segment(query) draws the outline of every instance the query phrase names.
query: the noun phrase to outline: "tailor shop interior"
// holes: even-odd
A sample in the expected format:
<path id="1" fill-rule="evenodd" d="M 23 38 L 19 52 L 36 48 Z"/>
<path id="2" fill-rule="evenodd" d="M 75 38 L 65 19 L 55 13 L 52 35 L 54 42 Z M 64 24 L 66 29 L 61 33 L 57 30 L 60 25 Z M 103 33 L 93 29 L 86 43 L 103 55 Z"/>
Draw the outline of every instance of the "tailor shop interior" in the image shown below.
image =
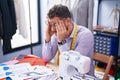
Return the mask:
<path id="1" fill-rule="evenodd" d="M 120 15 L 120 0 L 0 0 L 0 80 L 56 80 L 103 80 L 120 80 L 120 50 L 119 46 L 120 40 L 120 19 L 119 21 Z M 71 24 L 77 24 L 81 29 L 78 33 L 80 33 L 79 40 L 76 44 L 80 43 L 78 49 L 74 49 L 78 46 L 72 45 L 78 38 L 76 33 L 73 42 L 71 38 L 71 45 L 65 47 L 65 43 L 68 45 L 67 41 L 70 41 L 65 38 L 65 40 L 59 41 L 55 41 L 52 47 L 52 39 L 45 42 L 48 25 L 57 26 L 48 21 L 55 18 L 49 18 L 47 14 L 52 6 L 61 4 L 66 6 L 70 12 L 71 18 L 70 19 Z M 107 79 L 103 79 L 107 64 L 100 61 L 96 61 L 92 56 L 97 53 L 105 55 L 109 57 L 111 56 L 115 57 L 109 66 L 108 72 Z M 93 41 L 90 42 L 92 38 L 85 34 L 84 29 L 90 32 L 93 36 Z M 93 64 L 94 72 L 94 77 L 88 74 L 91 69 L 91 64 Z M 61 24 L 62 25 L 67 31 L 69 27 L 66 29 L 65 22 L 66 17 Z M 76 47 L 71 50 L 66 48 L 71 46 Z M 60 37 L 55 37 L 59 34 L 53 34 L 56 40 Z M 58 47 L 60 51 L 60 54 L 58 54 L 56 47 Z M 61 27 L 58 22 L 54 23 Z M 59 62 L 59 64 L 56 63 L 57 59 Z M 97 57 L 102 58 L 101 55 Z M 53 28 L 57 31 L 56 27 Z M 48 24 L 45 24 L 47 20 Z M 90 41 L 86 43 L 85 41 Z M 91 46 L 89 50 L 89 45 Z M 61 50 L 64 48 L 63 52 Z M 55 48 L 56 50 L 51 50 Z M 54 52 L 56 54 L 54 57 Z M 80 51 L 86 52 L 84 53 Z M 84 40 L 80 39 L 83 38 Z"/>

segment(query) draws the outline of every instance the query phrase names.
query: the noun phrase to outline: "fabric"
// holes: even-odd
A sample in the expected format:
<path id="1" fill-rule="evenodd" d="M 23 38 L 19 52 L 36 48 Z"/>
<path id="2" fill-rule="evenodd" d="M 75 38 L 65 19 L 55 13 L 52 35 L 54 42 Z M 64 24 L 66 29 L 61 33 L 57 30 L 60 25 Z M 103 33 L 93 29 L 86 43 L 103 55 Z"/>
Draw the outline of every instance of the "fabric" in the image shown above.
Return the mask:
<path id="1" fill-rule="evenodd" d="M 0 0 L 0 11 L 2 15 L 2 22 L 1 20 L 2 24 L 2 28 L 0 29 L 3 29 L 2 40 L 3 38 L 3 51 L 5 52 L 9 52 L 7 51 L 11 50 L 11 45 L 10 40 L 12 37 L 16 32 L 17 27 L 16 24 L 16 18 L 14 6 L 13 0 Z"/>
<path id="2" fill-rule="evenodd" d="M 15 8 L 16 16 L 17 22 L 17 26 L 20 36 L 21 34 L 23 38 L 27 39 L 28 38 L 28 34 L 27 25 L 26 17 L 25 12 L 26 14 L 25 9 L 25 8 L 23 0 L 14 0 Z"/>
<path id="3" fill-rule="evenodd" d="M 0 37 L 3 37 L 3 26 L 2 23 L 3 25 L 2 20 L 2 14 L 0 9 Z"/>
<path id="4" fill-rule="evenodd" d="M 7 38 L 11 39 L 13 35 L 14 34 L 15 34 L 17 28 L 16 25 L 16 18 L 14 6 L 13 0 L 0 0 L 0 10 L 2 15 L 2 19 L 3 33 L 3 38 Z"/>
<path id="5" fill-rule="evenodd" d="M 70 11 L 72 10 L 70 9 L 72 9 L 75 4 L 76 6 L 75 2 L 76 3 L 79 1 L 77 0 L 62 0 L 61 3 L 62 4 L 67 6 Z"/>
<path id="6" fill-rule="evenodd" d="M 62 4 L 67 6 L 70 11 L 71 9 L 72 4 L 71 3 L 73 2 L 70 2 L 75 0 L 62 0 L 61 2 Z"/>
<path id="7" fill-rule="evenodd" d="M 72 9 L 71 10 L 72 18 L 73 16 L 73 21 L 79 25 L 85 26 L 86 27 L 90 29 L 91 30 L 93 30 L 93 14 L 94 4 L 94 0 L 76 0 L 73 5 Z"/>
<path id="8" fill-rule="evenodd" d="M 24 58 L 18 60 L 19 62 L 17 63 L 29 63 L 33 66 L 37 65 L 41 66 L 45 66 L 46 64 L 46 63 L 43 59 L 33 55 L 34 56 L 30 55 L 27 55 L 29 56 L 24 56 Z"/>
<path id="9" fill-rule="evenodd" d="M 94 38 L 92 32 L 88 29 L 82 26 L 78 26 L 78 31 L 77 38 L 75 44 L 74 50 L 79 52 L 83 55 L 90 57 L 92 62 L 93 62 L 92 58 L 93 56 L 94 42 Z M 46 62 L 48 62 L 52 60 L 55 56 L 56 53 L 59 47 L 60 53 L 62 53 L 64 51 L 68 51 L 70 50 L 71 42 L 73 37 L 74 29 L 73 30 L 70 36 L 70 38 L 69 36 L 66 40 L 66 43 L 64 45 L 58 46 L 57 42 L 58 44 L 57 37 L 54 35 L 52 36 L 51 41 L 50 41 L 47 43 L 44 42 L 42 50 L 43 57 Z M 88 74 L 92 76 L 94 75 L 94 70 L 93 63 L 91 63 L 90 70 L 90 72 Z"/>

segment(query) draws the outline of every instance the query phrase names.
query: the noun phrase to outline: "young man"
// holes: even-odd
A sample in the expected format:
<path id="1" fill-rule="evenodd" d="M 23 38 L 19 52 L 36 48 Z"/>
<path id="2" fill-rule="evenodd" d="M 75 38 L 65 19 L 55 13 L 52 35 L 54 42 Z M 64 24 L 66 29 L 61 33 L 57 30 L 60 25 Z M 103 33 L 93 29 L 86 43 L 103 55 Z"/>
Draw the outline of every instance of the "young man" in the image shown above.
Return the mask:
<path id="1" fill-rule="evenodd" d="M 56 5 L 52 7 L 49 11 L 47 15 L 48 19 L 47 23 L 46 36 L 45 41 L 43 45 L 43 49 L 42 54 L 43 54 L 43 58 L 48 62 L 54 58 L 59 48 L 61 54 L 64 51 L 69 51 L 71 48 L 71 46 L 74 47 L 72 49 L 76 51 L 81 52 L 79 53 L 85 56 L 87 56 L 91 58 L 91 62 L 92 61 L 93 51 L 94 44 L 94 40 L 92 32 L 86 28 L 82 26 L 76 24 L 71 21 L 71 16 L 70 12 L 66 6 L 59 4 L 60 5 Z M 91 63 L 90 70 L 90 72 L 88 74 L 92 76 L 94 75 L 94 70 L 93 63 Z M 73 40 L 76 38 L 74 45 L 74 46 L 71 45 L 72 43 L 72 39 Z M 76 36 L 74 36 L 74 33 L 76 33 Z"/>

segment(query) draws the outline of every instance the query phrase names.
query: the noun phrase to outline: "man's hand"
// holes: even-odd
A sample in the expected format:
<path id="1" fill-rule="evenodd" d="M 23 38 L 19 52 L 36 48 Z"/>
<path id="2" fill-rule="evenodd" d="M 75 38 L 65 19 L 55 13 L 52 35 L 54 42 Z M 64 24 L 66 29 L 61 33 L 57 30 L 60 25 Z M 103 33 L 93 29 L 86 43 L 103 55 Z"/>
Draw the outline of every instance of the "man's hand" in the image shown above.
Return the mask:
<path id="1" fill-rule="evenodd" d="M 69 33 L 68 35 L 68 30 L 67 30 L 63 21 L 64 20 L 59 20 L 56 24 L 57 37 L 58 41 L 60 41 L 64 40 L 68 37 Z"/>
<path id="2" fill-rule="evenodd" d="M 45 41 L 48 42 L 51 40 L 51 36 L 55 33 L 51 31 L 51 25 L 47 24 L 46 33 Z"/>

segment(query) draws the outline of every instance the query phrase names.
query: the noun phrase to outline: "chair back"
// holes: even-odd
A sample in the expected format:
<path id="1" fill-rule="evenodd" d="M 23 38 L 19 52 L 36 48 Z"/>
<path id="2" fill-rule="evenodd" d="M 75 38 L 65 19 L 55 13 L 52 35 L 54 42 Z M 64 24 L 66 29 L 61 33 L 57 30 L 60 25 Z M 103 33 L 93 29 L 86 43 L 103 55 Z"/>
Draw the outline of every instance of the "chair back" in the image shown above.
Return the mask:
<path id="1" fill-rule="evenodd" d="M 104 54 L 98 53 L 94 53 L 93 58 L 94 60 L 102 62 L 107 64 L 104 74 L 103 79 L 101 80 L 109 80 L 109 75 L 108 77 L 109 73 L 109 72 L 114 60 L 114 56 L 109 56 Z"/>

